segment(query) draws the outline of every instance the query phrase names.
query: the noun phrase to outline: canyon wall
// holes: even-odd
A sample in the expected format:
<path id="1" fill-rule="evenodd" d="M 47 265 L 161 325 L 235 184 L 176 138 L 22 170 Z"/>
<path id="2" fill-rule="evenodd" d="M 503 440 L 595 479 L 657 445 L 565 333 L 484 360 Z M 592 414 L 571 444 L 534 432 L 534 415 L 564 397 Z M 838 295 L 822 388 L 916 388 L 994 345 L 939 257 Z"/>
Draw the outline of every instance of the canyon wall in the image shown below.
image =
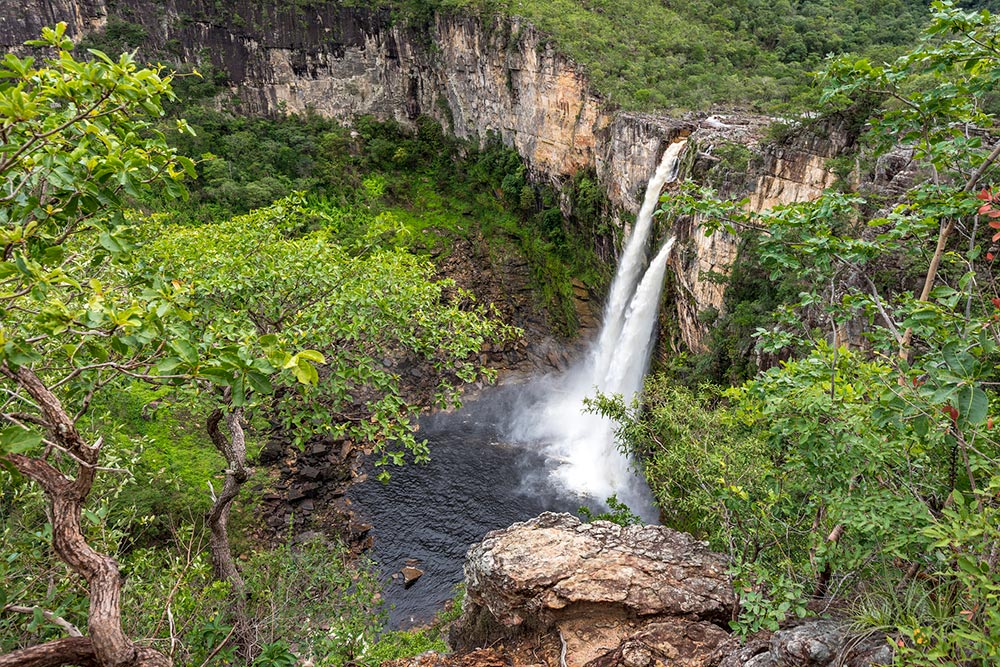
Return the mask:
<path id="1" fill-rule="evenodd" d="M 764 122 L 761 118 L 688 116 L 683 118 L 621 112 L 591 90 L 582 68 L 558 53 L 534 26 L 515 18 L 484 21 L 470 16 L 440 15 L 420 29 L 393 25 L 386 13 L 332 2 L 217 3 L 204 0 L 50 0 L 25 6 L 6 0 L 0 6 L 0 47 L 11 49 L 38 34 L 41 26 L 65 19 L 76 36 L 122 22 L 142 25 L 147 33 L 146 48 L 184 60 L 211 64 L 227 75 L 236 108 L 245 113 L 312 112 L 348 121 L 362 113 L 409 123 L 422 114 L 434 117 L 456 136 L 480 142 L 492 133 L 518 150 L 536 177 L 558 185 L 582 169 L 592 170 L 605 189 L 622 225 L 637 211 L 646 184 L 668 144 L 682 135 L 692 137 L 691 147 L 707 157 L 721 143 L 739 143 L 757 151 Z M 706 330 L 697 317 L 701 311 L 722 306 L 723 286 L 709 276 L 726 272 L 737 252 L 736 240 L 720 233 L 708 239 L 696 225 L 688 225 L 672 264 L 675 275 L 673 297 L 684 345 L 700 351 Z M 823 161 L 842 148 L 843 141 L 806 139 L 767 147 L 746 180 L 754 209 L 817 195 L 834 180 Z"/>

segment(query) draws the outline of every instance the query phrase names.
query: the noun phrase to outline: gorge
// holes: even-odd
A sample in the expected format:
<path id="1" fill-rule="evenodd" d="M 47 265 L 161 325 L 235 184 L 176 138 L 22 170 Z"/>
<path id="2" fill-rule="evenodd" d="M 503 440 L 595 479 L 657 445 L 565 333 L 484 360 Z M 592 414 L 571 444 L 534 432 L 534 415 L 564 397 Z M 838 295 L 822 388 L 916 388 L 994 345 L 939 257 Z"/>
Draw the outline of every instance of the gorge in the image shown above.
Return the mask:
<path id="1" fill-rule="evenodd" d="M 145 29 L 147 49 L 179 49 L 182 60 L 199 62 L 200 57 L 225 74 L 237 109 L 247 113 L 312 112 L 348 121 L 360 113 L 411 124 L 421 113 L 434 118 L 457 137 L 482 142 L 491 132 L 518 151 L 535 178 L 560 186 L 581 170 L 592 170 L 608 198 L 618 227 L 638 211 L 646 182 L 669 144 L 680 136 L 691 135 L 691 159 L 682 169 L 700 171 L 713 165 L 701 156 L 711 156 L 715 146 L 734 144 L 756 151 L 769 119 L 745 114 L 713 116 L 694 114 L 688 118 L 621 112 L 592 90 L 581 68 L 555 50 L 540 31 L 517 19 L 482 19 L 436 13 L 427 35 L 390 23 L 386 14 L 324 2 L 299 9 L 277 5 L 266 18 L 262 6 L 235 4 L 228 10 L 242 19 L 220 23 L 203 3 L 174 0 L 156 7 L 140 0 L 124 0 L 117 2 L 60 0 L 47 3 L 44 11 L 5 15 L 0 26 L 0 46 L 8 50 L 31 38 L 52 15 L 71 17 L 70 30 L 76 35 L 100 28 L 113 19 L 131 21 Z M 758 170 L 745 175 L 743 189 L 730 194 L 752 193 L 751 206 L 760 211 L 778 204 L 816 197 L 838 178 L 824 163 L 852 146 L 857 130 L 836 122 L 783 144 L 763 147 Z M 677 281 L 669 298 L 676 310 L 681 345 L 697 350 L 704 347 L 705 327 L 697 321 L 699 311 L 722 307 L 722 291 L 703 276 L 733 263 L 738 241 L 720 233 L 708 238 L 694 226 L 679 241 L 671 263 Z M 569 201 L 560 202 L 566 214 Z"/>
<path id="2" fill-rule="evenodd" d="M 0 667 L 29 664 L 218 665 L 452 665 L 783 667 L 844 664 L 987 665 L 996 654 L 1000 627 L 987 602 L 998 590 L 1000 456 L 993 427 L 1000 346 L 995 275 L 1000 144 L 993 127 L 1000 22 L 982 2 L 903 3 L 848 12 L 826 0 L 768 7 L 750 0 L 674 3 L 472 0 L 209 2 L 205 0 L 48 0 L 25 7 L 0 6 L 0 174 L 4 175 L 0 233 L 0 547 Z M 162 59 L 179 69 L 175 78 L 139 63 Z M 807 67 L 819 69 L 819 91 L 799 85 Z M 691 93 L 667 82 L 667 73 L 682 73 Z M 669 99 L 712 101 L 701 112 Z M 919 43 L 902 33 L 927 23 Z M 851 57 L 820 61 L 828 49 Z"/>

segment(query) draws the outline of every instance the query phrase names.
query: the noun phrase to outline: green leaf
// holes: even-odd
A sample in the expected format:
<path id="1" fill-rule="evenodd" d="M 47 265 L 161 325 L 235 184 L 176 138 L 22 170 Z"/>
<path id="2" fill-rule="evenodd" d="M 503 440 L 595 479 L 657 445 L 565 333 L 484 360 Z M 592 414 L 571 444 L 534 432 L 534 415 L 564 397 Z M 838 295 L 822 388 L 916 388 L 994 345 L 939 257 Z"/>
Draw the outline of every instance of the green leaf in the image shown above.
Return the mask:
<path id="1" fill-rule="evenodd" d="M 962 571 L 975 576 L 981 576 L 988 572 L 988 566 L 984 563 L 981 564 L 974 561 L 968 556 L 964 555 L 960 555 L 957 560 L 957 564 Z"/>
<path id="2" fill-rule="evenodd" d="M 20 454 L 40 444 L 43 439 L 42 435 L 33 431 L 24 428 L 20 426 L 14 425 L 0 431 L 0 451 L 9 454 Z"/>
<path id="3" fill-rule="evenodd" d="M 942 351 L 946 363 L 951 370 L 958 375 L 964 377 L 969 377 L 974 373 L 976 365 L 976 361 L 974 357 L 966 351 L 959 348 L 958 343 L 953 341 L 947 344 Z"/>
<path id="4" fill-rule="evenodd" d="M 176 340 L 171 343 L 171 346 L 181 359 L 185 362 L 192 365 L 198 363 L 198 354 L 196 349 L 191 344 L 184 340 Z"/>
<path id="5" fill-rule="evenodd" d="M 245 384 L 242 376 L 237 376 L 233 381 L 231 386 L 232 390 L 231 398 L 233 406 L 238 407 L 245 405 L 246 399 Z"/>
<path id="6" fill-rule="evenodd" d="M 216 367 L 200 368 L 200 375 L 209 379 L 214 383 L 223 386 L 230 386 L 233 381 L 233 372 L 234 371 Z"/>
<path id="7" fill-rule="evenodd" d="M 988 415 L 989 403 L 988 397 L 983 390 L 978 387 L 972 386 L 963 386 L 957 394 L 955 407 L 958 409 L 960 417 L 970 424 L 978 425 L 986 421 Z"/>
<path id="8" fill-rule="evenodd" d="M 182 360 L 176 357 L 169 357 L 159 361 L 156 365 L 155 369 L 157 374 L 163 375 L 172 374 L 170 373 L 183 364 Z"/>
<path id="9" fill-rule="evenodd" d="M 300 359 L 296 365 L 291 368 L 294 375 L 300 383 L 310 385 L 316 385 L 318 382 L 318 373 L 314 366 L 307 361 Z"/>
<path id="10" fill-rule="evenodd" d="M 28 344 L 21 340 L 15 339 L 9 341 L 4 345 L 3 352 L 4 357 L 15 366 L 22 366 L 41 361 L 41 355 L 37 352 Z"/>
<path id="11" fill-rule="evenodd" d="M 102 247 L 113 253 L 120 253 L 124 251 L 125 247 L 116 237 L 107 232 L 102 232 L 99 236 L 99 242 Z"/>
<path id="12" fill-rule="evenodd" d="M 249 371 L 246 375 L 247 382 L 256 393 L 267 395 L 273 393 L 273 386 L 269 379 L 262 373 L 255 371 Z"/>
<path id="13" fill-rule="evenodd" d="M 320 364 L 325 364 L 326 362 L 324 355 L 318 351 L 310 349 L 300 350 L 296 356 L 296 357 Z"/>

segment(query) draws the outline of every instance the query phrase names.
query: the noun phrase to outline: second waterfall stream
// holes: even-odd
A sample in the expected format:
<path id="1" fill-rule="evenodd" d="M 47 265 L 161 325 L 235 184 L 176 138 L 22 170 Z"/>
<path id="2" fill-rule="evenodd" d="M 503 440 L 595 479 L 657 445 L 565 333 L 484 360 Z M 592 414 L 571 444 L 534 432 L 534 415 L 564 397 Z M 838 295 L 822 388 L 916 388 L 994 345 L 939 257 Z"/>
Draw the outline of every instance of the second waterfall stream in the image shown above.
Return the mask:
<path id="1" fill-rule="evenodd" d="M 612 420 L 585 411 L 584 399 L 598 393 L 622 395 L 629 403 L 640 393 L 655 341 L 655 329 L 668 259 L 675 239 L 668 238 L 651 261 L 647 261 L 652 221 L 663 187 L 678 178 L 680 156 L 687 142 L 682 140 L 669 145 L 647 187 L 643 203 L 623 252 L 605 306 L 600 334 L 583 360 L 559 378 L 542 380 L 542 397 L 533 407 L 526 410 L 515 420 L 512 436 L 518 441 L 538 444 L 557 464 L 553 472 L 558 485 L 578 494 L 602 500 L 614 495 L 645 520 L 655 523 L 657 513 L 647 486 L 632 469 L 628 457 L 617 448 Z"/>

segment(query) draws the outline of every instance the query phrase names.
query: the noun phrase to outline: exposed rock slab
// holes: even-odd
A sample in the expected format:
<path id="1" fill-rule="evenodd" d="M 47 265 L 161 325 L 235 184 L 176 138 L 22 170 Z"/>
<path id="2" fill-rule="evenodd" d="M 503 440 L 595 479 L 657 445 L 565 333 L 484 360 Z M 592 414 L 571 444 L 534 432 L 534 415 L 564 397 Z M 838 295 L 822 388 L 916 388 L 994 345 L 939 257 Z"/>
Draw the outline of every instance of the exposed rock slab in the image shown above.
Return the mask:
<path id="1" fill-rule="evenodd" d="M 893 654 L 884 634 L 876 633 L 869 636 L 852 636 L 844 622 L 835 620 L 810 620 L 775 632 L 769 640 L 754 640 L 743 646 L 735 644 L 731 647 L 720 646 L 716 667 L 868 667 L 892 664 Z"/>
<path id="2" fill-rule="evenodd" d="M 726 574 L 726 561 L 691 536 L 659 526 L 624 527 L 606 522 L 584 524 L 569 514 L 547 514 L 487 535 L 483 542 L 469 550 L 465 571 L 467 593 L 462 617 L 453 629 L 451 639 L 455 649 L 470 649 L 500 640 L 549 635 L 559 637 L 565 648 L 566 666 L 625 664 L 700 665 L 729 635 L 722 627 L 729 618 L 735 601 Z"/>

